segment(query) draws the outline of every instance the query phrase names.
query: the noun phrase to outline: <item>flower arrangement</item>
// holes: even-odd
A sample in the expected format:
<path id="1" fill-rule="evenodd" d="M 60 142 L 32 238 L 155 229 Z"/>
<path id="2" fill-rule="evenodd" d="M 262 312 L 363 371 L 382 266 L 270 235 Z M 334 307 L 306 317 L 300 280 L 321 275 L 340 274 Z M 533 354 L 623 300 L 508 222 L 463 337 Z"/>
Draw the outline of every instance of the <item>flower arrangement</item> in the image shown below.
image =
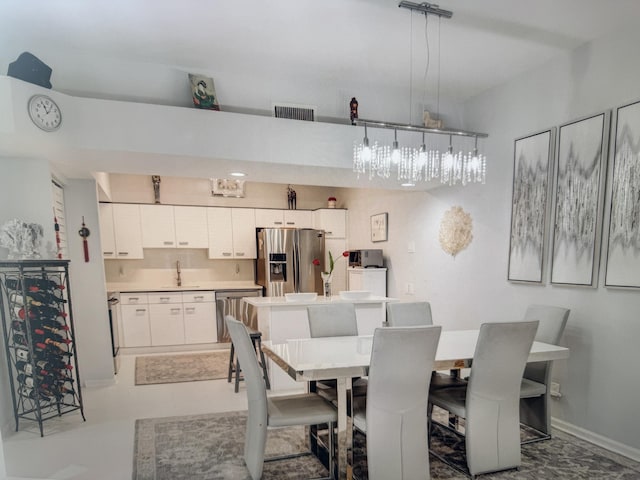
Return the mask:
<path id="1" fill-rule="evenodd" d="M 335 265 L 335 261 L 333 256 L 331 252 L 329 250 L 329 271 L 323 272 L 322 273 L 327 275 L 331 275 L 334 269 Z M 312 263 L 316 266 L 320 266 L 320 260 L 318 259 L 314 259 Z M 349 251 L 345 251 L 342 253 L 342 257 L 348 257 L 349 255 Z"/>

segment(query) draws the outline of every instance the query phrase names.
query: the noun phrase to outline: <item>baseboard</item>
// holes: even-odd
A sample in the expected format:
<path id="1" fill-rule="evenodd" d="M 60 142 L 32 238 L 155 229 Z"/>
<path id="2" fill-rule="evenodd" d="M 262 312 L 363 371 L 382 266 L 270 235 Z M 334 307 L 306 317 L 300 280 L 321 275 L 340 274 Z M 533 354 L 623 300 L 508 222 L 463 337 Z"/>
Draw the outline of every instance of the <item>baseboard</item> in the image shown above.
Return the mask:
<path id="1" fill-rule="evenodd" d="M 559 419 L 552 417 L 551 422 L 553 427 L 564 432 L 575 436 L 603 448 L 618 454 L 629 458 L 640 463 L 640 450 L 595 433 Z"/>
<path id="2" fill-rule="evenodd" d="M 112 379 L 91 380 L 87 380 L 83 381 L 83 385 L 86 387 L 104 387 L 111 386 L 116 384 L 116 379 L 114 378 L 110 378 Z"/>

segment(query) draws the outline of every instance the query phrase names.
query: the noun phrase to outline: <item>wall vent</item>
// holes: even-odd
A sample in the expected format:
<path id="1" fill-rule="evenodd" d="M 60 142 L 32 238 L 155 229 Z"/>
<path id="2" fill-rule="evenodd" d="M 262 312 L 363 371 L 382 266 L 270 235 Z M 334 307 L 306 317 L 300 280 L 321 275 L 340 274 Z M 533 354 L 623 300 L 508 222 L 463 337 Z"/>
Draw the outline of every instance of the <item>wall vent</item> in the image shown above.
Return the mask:
<path id="1" fill-rule="evenodd" d="M 300 120 L 307 121 L 316 121 L 316 107 L 314 106 L 294 104 L 287 104 L 281 103 L 279 104 L 273 104 L 273 109 L 272 109 L 274 117 Z"/>

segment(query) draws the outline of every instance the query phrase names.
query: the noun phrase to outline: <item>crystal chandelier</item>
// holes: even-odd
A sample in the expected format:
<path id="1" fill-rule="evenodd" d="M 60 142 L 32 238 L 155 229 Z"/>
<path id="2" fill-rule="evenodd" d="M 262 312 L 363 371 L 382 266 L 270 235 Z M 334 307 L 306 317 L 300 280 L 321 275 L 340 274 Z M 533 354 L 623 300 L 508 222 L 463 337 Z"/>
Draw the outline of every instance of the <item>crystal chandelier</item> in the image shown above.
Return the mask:
<path id="1" fill-rule="evenodd" d="M 365 134 L 361 143 L 354 144 L 353 155 L 353 170 L 359 176 L 368 172 L 369 180 L 379 177 L 389 179 L 393 168 L 397 173 L 397 180 L 404 186 L 415 186 L 419 181 L 431 182 L 439 179 L 442 184 L 450 185 L 476 183 L 484 184 L 486 180 L 486 156 L 478 153 L 478 138 L 486 138 L 488 134 L 439 128 L 430 128 L 423 126 L 360 119 L 354 118 L 353 123 L 359 126 L 364 126 Z M 451 18 L 454 13 L 441 9 L 436 5 L 425 3 L 418 4 L 401 0 L 399 7 L 417 11 L 425 15 L 435 15 L 441 18 Z M 367 128 L 394 129 L 394 139 L 392 145 L 380 145 L 376 142 L 370 145 Z M 400 146 L 397 137 L 398 130 L 422 133 L 422 144 L 418 147 Z M 449 147 L 442 154 L 438 148 L 428 148 L 425 138 L 426 135 L 434 136 L 441 135 L 449 135 Z M 463 155 L 462 150 L 454 151 L 452 138 L 456 136 L 474 138 L 474 149 Z M 439 103 L 439 86 L 438 88 L 438 105 Z M 438 86 L 440 72 L 438 70 Z"/>

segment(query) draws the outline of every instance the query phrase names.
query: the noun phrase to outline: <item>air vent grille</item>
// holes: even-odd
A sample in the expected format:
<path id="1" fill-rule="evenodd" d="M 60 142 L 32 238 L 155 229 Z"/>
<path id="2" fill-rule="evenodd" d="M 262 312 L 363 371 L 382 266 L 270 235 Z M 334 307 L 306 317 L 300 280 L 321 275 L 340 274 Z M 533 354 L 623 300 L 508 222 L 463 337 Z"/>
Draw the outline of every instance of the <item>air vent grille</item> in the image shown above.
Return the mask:
<path id="1" fill-rule="evenodd" d="M 285 104 L 273 104 L 273 113 L 276 118 L 283 118 L 307 121 L 315 121 L 316 115 L 316 107 L 307 105 Z"/>

